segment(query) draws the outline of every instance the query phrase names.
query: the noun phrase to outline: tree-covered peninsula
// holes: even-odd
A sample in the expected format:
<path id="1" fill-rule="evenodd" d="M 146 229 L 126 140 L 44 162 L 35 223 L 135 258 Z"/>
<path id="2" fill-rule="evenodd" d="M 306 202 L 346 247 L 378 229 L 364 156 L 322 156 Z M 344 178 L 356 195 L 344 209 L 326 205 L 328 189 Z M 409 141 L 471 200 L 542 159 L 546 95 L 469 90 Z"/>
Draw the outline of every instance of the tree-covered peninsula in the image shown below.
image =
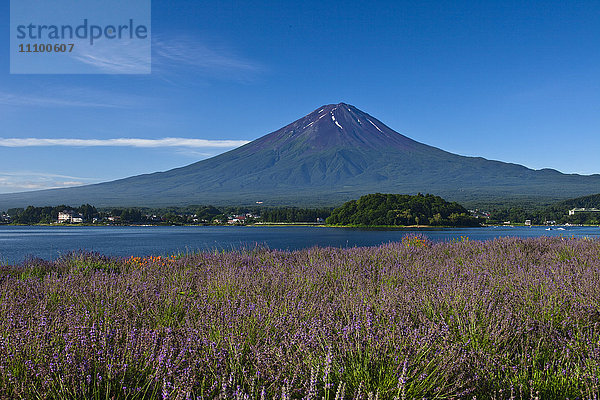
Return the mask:
<path id="1" fill-rule="evenodd" d="M 448 202 L 441 197 L 428 194 L 424 195 L 420 194 L 416 195 L 386 194 L 377 193 L 363 196 L 358 199 L 347 202 L 340 207 L 333 210 L 331 216 L 327 218 L 327 224 L 334 225 L 373 226 L 404 226 L 419 225 L 442 226 L 478 226 L 479 223 L 476 218 L 471 217 L 466 209 L 456 202 Z"/>

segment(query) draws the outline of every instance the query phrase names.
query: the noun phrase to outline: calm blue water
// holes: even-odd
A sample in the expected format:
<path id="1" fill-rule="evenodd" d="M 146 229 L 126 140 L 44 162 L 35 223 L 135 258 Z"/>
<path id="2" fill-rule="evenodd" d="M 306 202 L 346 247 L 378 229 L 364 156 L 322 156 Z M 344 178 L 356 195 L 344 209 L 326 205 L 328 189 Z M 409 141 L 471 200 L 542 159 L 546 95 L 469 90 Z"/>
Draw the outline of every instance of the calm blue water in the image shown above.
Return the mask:
<path id="1" fill-rule="evenodd" d="M 29 257 L 37 257 L 45 259 L 55 259 L 63 254 L 79 250 L 92 251 L 115 256 L 125 256 L 168 255 L 181 252 L 194 252 L 200 250 L 230 250 L 245 247 L 253 248 L 258 244 L 274 249 L 292 250 L 316 246 L 352 247 L 357 246 L 371 246 L 394 241 L 400 241 L 402 237 L 410 233 L 419 233 L 425 235 L 434 241 L 449 241 L 466 235 L 471 240 L 484 240 L 507 236 L 531 237 L 550 236 L 600 237 L 600 227 L 567 227 L 563 230 L 546 231 L 544 227 L 499 227 L 451 229 L 414 229 L 382 230 L 346 228 L 305 227 L 223 227 L 217 226 L 195 227 L 80 227 L 0 226 L 0 264 L 17 264 Z"/>

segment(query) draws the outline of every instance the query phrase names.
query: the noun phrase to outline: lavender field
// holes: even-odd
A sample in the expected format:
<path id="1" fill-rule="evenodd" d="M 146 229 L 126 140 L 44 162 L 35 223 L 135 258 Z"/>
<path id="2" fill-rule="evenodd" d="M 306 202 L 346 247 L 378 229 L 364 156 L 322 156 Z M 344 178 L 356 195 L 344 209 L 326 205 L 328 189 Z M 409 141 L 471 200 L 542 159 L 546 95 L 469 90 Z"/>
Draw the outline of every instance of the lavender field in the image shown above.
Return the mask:
<path id="1" fill-rule="evenodd" d="M 421 237 L 406 237 L 402 242 L 369 248 L 318 248 L 289 252 L 260 249 L 231 252 L 210 252 L 170 257 L 110 258 L 92 254 L 74 254 L 52 262 L 34 259 L 18 266 L 0 266 L 0 398 L 51 399 L 193 399 L 197 398 L 414 399 L 597 399 L 600 392 L 600 242 L 595 240 L 556 238 L 519 239 L 509 238 L 480 242 L 467 240 L 434 244 Z"/>

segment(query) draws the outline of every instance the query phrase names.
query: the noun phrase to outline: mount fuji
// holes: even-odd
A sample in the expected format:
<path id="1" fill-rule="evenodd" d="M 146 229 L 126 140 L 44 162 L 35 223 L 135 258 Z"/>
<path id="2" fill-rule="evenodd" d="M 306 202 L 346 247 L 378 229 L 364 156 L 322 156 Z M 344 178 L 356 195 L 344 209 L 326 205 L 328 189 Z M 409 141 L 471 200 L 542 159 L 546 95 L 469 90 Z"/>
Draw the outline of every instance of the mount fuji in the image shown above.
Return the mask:
<path id="1" fill-rule="evenodd" d="M 157 206 L 203 204 L 226 205 L 250 205 L 259 202 L 266 206 L 294 205 L 311 206 L 332 206 L 368 193 L 431 193 L 451 200 L 474 204 L 481 200 L 488 203 L 515 202 L 525 199 L 552 201 L 600 192 L 600 175 L 564 174 L 552 169 L 534 170 L 520 165 L 454 154 L 413 140 L 393 130 L 374 117 L 351 105 L 340 103 L 323 106 L 282 128 L 226 153 L 180 168 L 86 186 L 0 195 L 0 208 L 68 204 L 75 205 L 89 203 L 99 207 L 118 206 Z"/>

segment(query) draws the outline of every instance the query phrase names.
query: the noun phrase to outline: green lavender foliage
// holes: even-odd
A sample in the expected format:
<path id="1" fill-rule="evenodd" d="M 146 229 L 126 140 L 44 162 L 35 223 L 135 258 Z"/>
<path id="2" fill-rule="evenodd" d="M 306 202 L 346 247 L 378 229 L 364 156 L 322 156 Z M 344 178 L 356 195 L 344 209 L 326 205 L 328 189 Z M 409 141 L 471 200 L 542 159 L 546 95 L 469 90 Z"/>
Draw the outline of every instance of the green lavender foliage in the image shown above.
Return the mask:
<path id="1" fill-rule="evenodd" d="M 507 238 L 484 242 L 462 241 L 434 244 L 420 237 L 407 237 L 404 241 L 370 248 L 315 248 L 292 252 L 263 249 L 233 252 L 209 252 L 177 256 L 118 259 L 92 254 L 72 254 L 54 262 L 31 260 L 19 266 L 0 266 L 0 398 L 57 399 L 315 398 L 336 399 L 531 399 L 597 398 L 600 361 L 600 243 L 596 240 L 556 238 L 519 239 Z"/>

